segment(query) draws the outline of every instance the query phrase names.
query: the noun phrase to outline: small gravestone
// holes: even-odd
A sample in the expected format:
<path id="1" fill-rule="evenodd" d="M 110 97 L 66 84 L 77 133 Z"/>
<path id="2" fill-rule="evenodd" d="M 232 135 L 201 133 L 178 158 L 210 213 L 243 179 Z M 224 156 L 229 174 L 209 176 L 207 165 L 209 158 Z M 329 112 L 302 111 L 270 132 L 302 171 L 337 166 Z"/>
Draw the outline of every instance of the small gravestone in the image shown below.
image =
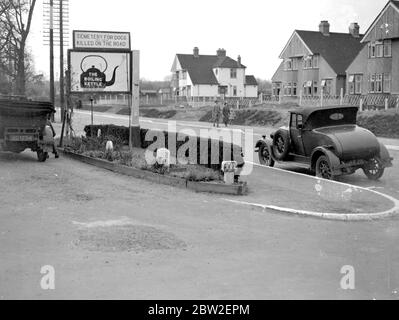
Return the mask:
<path id="1" fill-rule="evenodd" d="M 170 152 L 169 150 L 165 148 L 162 148 L 157 150 L 156 159 L 157 164 L 165 167 L 168 168 L 170 167 Z"/>
<path id="2" fill-rule="evenodd" d="M 222 171 L 224 175 L 224 180 L 225 184 L 229 185 L 233 185 L 234 183 L 235 174 L 237 167 L 237 162 L 235 161 L 223 161 L 222 164 Z"/>
<path id="3" fill-rule="evenodd" d="M 106 146 L 106 151 L 108 152 L 112 152 L 114 148 L 113 143 L 112 141 L 107 141 Z"/>

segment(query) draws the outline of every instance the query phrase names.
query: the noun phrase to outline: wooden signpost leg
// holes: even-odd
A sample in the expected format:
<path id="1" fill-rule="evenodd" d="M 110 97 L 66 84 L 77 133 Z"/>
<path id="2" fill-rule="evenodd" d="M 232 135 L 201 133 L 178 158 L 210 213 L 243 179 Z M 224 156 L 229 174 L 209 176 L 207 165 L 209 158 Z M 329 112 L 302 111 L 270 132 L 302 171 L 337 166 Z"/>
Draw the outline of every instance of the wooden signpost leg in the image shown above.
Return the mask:
<path id="1" fill-rule="evenodd" d="M 135 148 L 140 148 L 141 146 L 140 132 L 139 113 L 139 96 L 140 90 L 139 86 L 140 76 L 140 52 L 137 50 L 133 50 L 132 55 L 133 55 L 132 62 L 132 93 L 130 101 L 131 113 L 130 131 L 129 142 L 130 149 Z"/>

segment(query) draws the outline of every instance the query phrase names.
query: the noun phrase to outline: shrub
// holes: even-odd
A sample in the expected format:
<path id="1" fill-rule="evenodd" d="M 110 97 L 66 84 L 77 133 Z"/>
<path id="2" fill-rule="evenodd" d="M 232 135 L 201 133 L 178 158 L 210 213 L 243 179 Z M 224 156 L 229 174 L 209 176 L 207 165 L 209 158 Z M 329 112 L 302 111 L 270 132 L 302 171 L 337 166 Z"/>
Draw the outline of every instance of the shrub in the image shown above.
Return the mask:
<path id="1" fill-rule="evenodd" d="M 185 174 L 184 176 L 186 180 L 190 181 L 201 182 L 207 182 L 220 180 L 220 175 L 217 171 L 205 168 L 203 168 L 196 166 L 197 167 L 189 168 L 188 170 Z"/>
<path id="2" fill-rule="evenodd" d="M 196 163 L 205 165 L 216 170 L 220 170 L 221 164 L 224 160 L 235 160 L 240 164 L 244 163 L 241 155 L 242 151 L 240 147 L 236 145 L 217 140 L 194 137 L 197 149 L 196 156 Z M 105 144 L 108 138 L 113 141 L 118 141 L 117 149 L 123 144 L 127 144 L 129 139 L 129 128 L 121 126 L 101 125 L 90 125 L 85 127 L 84 131 L 86 132 L 87 139 L 93 139 L 100 142 L 100 148 L 105 149 Z M 154 135 L 163 135 L 165 142 L 164 147 L 170 149 L 172 157 L 176 157 L 176 151 L 180 149 L 184 144 L 188 142 L 190 137 L 188 136 L 182 141 L 176 141 L 176 149 L 172 151 L 172 146 L 169 142 L 169 135 L 167 131 L 151 130 Z M 148 129 L 141 129 L 140 134 L 141 148 L 148 149 L 153 143 L 157 141 L 156 137 L 149 141 L 145 139 L 149 131 Z M 219 150 L 218 155 L 212 155 L 212 150 L 216 148 Z M 186 151 L 186 156 L 190 157 L 189 151 Z M 170 134 L 175 140 L 175 133 Z M 205 155 L 209 154 L 206 160 Z"/>
<path id="3" fill-rule="evenodd" d="M 399 113 L 395 110 L 391 110 L 385 111 L 368 111 L 359 113 L 357 122 L 359 126 L 363 127 L 371 131 L 376 135 L 381 137 L 394 138 L 399 138 Z"/>

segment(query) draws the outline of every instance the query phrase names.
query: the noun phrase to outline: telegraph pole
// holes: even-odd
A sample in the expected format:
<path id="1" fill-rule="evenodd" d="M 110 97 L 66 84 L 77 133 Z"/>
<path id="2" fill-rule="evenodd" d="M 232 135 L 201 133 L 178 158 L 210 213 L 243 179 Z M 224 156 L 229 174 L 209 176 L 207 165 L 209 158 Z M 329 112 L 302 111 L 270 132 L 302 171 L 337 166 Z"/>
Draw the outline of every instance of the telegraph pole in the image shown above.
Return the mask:
<path id="1" fill-rule="evenodd" d="M 53 0 L 50 0 L 50 31 L 49 29 L 50 35 L 49 33 L 50 41 L 50 92 L 50 100 L 53 106 L 55 105 L 55 100 L 54 79 L 54 5 Z M 54 113 L 52 115 L 52 119 L 51 119 L 54 123 Z"/>
<path id="2" fill-rule="evenodd" d="M 61 117 L 61 121 L 64 121 L 65 113 L 65 106 L 64 85 L 64 45 L 63 40 L 64 42 L 63 35 L 63 0 L 59 0 L 59 14 L 60 20 L 59 18 L 60 38 L 60 97 Z"/>

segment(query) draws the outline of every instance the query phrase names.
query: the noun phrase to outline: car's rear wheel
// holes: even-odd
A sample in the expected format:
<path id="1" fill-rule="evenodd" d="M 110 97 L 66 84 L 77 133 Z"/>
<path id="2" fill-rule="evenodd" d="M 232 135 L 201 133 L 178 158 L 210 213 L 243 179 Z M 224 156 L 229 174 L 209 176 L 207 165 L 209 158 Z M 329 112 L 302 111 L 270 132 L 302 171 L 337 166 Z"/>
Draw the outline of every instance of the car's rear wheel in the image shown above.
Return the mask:
<path id="1" fill-rule="evenodd" d="M 372 159 L 362 168 L 364 172 L 368 179 L 372 180 L 376 180 L 380 179 L 383 175 L 385 170 L 380 159 L 376 157 Z"/>
<path id="2" fill-rule="evenodd" d="M 274 134 L 273 141 L 273 149 L 274 155 L 278 160 L 282 161 L 288 156 L 289 150 L 289 146 L 290 144 L 288 132 L 283 130 L 279 130 Z"/>
<path id="3" fill-rule="evenodd" d="M 260 164 L 267 166 L 272 167 L 274 166 L 275 162 L 270 153 L 269 149 L 267 145 L 262 145 L 259 149 L 258 156 L 259 154 L 259 160 Z"/>
<path id="4" fill-rule="evenodd" d="M 317 177 L 329 180 L 334 180 L 334 177 L 332 167 L 329 159 L 325 156 L 320 156 L 317 161 L 316 164 L 316 175 Z"/>

